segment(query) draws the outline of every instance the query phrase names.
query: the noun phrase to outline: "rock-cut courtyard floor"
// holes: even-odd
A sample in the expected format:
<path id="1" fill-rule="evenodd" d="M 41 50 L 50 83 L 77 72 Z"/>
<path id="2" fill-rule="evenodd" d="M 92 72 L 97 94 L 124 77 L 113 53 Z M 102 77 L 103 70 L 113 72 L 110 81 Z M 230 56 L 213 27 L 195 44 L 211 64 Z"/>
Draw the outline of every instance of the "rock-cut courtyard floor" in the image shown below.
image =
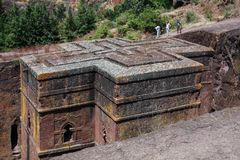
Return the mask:
<path id="1" fill-rule="evenodd" d="M 107 145 L 84 149 L 84 150 L 66 154 L 53 158 L 55 160 L 240 160 L 240 107 L 238 108 L 233 108 L 215 112 L 210 114 L 206 114 L 195 119 L 186 121 L 182 121 L 157 131 L 124 141 L 114 143 Z"/>

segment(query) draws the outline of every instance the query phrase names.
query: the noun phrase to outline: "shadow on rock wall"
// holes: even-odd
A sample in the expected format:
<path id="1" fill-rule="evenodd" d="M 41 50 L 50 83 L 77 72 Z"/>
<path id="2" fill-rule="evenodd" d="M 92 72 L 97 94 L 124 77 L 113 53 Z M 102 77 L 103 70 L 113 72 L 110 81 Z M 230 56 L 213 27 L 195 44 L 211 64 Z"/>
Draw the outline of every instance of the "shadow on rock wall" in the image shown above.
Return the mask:
<path id="1" fill-rule="evenodd" d="M 240 83 L 239 79 L 240 73 L 240 31 L 238 30 L 236 31 L 231 32 L 221 35 L 221 36 L 215 49 L 216 50 L 216 54 L 214 56 L 213 67 L 214 79 L 213 83 L 214 87 L 213 94 L 213 107 L 218 110 L 223 108 L 236 106 L 240 104 Z"/>

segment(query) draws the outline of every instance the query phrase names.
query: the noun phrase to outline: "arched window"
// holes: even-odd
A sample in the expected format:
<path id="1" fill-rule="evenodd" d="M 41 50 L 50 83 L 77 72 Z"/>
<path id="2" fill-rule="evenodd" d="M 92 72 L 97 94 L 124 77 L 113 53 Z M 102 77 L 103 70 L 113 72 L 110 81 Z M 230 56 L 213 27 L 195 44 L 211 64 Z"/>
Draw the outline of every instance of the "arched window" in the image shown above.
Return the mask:
<path id="1" fill-rule="evenodd" d="M 63 135 L 63 141 L 64 143 L 73 141 L 73 126 L 70 124 L 66 124 L 68 125 L 64 125 L 66 126 L 62 129 L 64 130 Z"/>

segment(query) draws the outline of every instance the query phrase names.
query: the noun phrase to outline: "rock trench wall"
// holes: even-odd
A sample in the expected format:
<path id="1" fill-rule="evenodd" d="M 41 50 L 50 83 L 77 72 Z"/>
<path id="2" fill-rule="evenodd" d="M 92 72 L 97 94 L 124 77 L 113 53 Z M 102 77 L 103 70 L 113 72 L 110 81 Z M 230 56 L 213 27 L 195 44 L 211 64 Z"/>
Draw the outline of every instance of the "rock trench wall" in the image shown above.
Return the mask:
<path id="1" fill-rule="evenodd" d="M 19 110 L 20 106 L 19 99 L 20 94 L 19 90 L 20 86 L 19 73 L 19 62 L 17 61 L 14 61 L 10 62 L 6 62 L 0 63 L 0 119 L 1 117 L 0 126 L 0 159 L 5 160 L 5 159 L 9 159 L 12 155 L 11 134 L 11 127 L 15 122 L 19 123 Z"/>
<path id="2" fill-rule="evenodd" d="M 212 71 L 213 75 L 212 80 L 212 93 L 211 98 L 212 96 L 211 106 L 213 110 L 218 110 L 230 107 L 239 106 L 240 102 L 240 57 L 240 29 L 239 27 L 240 23 L 240 19 L 238 18 L 221 22 L 220 23 L 204 27 L 181 35 L 178 35 L 177 38 L 183 39 L 192 42 L 213 48 L 215 53 L 214 52 L 212 63 Z"/>
<path id="3" fill-rule="evenodd" d="M 240 48 L 240 31 L 239 30 L 225 34 L 220 37 L 219 42 L 215 48 L 216 52 L 215 57 L 214 55 L 213 71 L 215 72 L 213 84 L 214 85 L 213 100 L 213 107 L 218 110 L 224 108 L 238 106 L 240 103 Z"/>

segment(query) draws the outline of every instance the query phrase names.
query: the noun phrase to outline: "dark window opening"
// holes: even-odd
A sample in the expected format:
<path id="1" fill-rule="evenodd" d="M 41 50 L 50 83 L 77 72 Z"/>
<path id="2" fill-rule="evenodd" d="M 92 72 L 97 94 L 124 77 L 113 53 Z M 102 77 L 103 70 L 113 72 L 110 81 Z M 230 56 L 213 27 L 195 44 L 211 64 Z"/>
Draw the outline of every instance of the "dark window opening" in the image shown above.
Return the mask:
<path id="1" fill-rule="evenodd" d="M 73 135 L 72 126 L 69 124 L 65 126 L 64 129 L 63 142 L 66 143 L 64 142 L 69 142 L 73 140 Z"/>
<path id="2" fill-rule="evenodd" d="M 31 127 L 31 117 L 29 112 L 28 111 L 27 121 L 27 125 L 30 130 Z"/>
<path id="3" fill-rule="evenodd" d="M 11 144 L 12 150 L 17 146 L 18 142 L 18 128 L 17 124 L 13 124 L 11 127 Z"/>

